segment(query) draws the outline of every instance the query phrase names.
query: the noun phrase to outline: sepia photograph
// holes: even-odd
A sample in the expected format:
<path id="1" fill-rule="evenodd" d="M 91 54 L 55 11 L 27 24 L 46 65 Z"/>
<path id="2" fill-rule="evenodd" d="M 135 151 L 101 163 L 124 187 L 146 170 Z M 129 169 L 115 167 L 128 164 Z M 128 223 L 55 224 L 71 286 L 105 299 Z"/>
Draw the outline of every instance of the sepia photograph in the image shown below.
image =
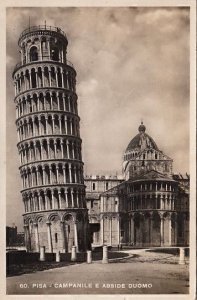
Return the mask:
<path id="1" fill-rule="evenodd" d="M 159 297 L 164 294 L 170 299 L 178 295 L 189 297 L 191 292 L 191 243 L 190 239 L 192 227 L 190 214 L 191 210 L 190 190 L 191 170 L 190 166 L 191 144 L 191 9 L 190 4 L 182 6 L 118 6 L 6 7 L 6 295 L 64 295 L 74 299 L 84 296 L 113 295 L 120 299 L 129 299 L 135 295 Z"/>

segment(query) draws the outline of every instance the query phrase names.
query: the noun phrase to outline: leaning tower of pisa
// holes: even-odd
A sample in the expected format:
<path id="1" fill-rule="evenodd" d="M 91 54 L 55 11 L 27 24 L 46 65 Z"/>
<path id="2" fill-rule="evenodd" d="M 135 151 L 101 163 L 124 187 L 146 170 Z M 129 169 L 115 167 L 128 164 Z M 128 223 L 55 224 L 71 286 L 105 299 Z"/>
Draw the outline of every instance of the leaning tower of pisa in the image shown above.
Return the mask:
<path id="1" fill-rule="evenodd" d="M 45 246 L 47 252 L 70 252 L 73 245 L 79 251 L 85 250 L 87 246 L 88 215 L 85 200 L 85 188 L 83 176 L 83 164 L 81 154 L 81 142 L 79 126 L 80 119 L 78 115 L 76 87 L 76 72 L 72 64 L 68 61 L 66 56 L 68 42 L 65 33 L 59 28 L 44 25 L 31 27 L 21 33 L 18 43 L 21 55 L 21 62 L 17 64 L 13 72 L 13 78 L 15 87 L 16 123 L 18 138 L 18 148 L 20 159 L 20 172 L 22 184 L 21 192 L 24 205 L 24 220 L 25 240 L 27 251 L 38 252 L 41 246 Z"/>

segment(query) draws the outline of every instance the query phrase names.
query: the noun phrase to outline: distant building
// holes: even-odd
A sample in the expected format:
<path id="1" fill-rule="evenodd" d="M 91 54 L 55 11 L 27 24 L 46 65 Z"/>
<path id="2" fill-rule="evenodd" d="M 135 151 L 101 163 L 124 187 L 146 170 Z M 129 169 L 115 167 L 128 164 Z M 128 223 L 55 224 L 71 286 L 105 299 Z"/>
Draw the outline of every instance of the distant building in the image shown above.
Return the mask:
<path id="1" fill-rule="evenodd" d="M 17 239 L 17 227 L 15 226 L 12 227 L 6 226 L 6 246 L 14 245 L 16 243 Z"/>
<path id="2" fill-rule="evenodd" d="M 101 202 L 101 194 L 105 191 L 107 191 L 113 188 L 118 185 L 122 182 L 124 181 L 122 176 L 114 176 L 100 175 L 102 176 L 96 175 L 88 175 L 90 176 L 85 176 L 84 183 L 85 181 L 86 189 L 86 201 L 88 210 L 90 226 L 91 242 L 95 244 L 100 244 L 100 222 Z"/>
<path id="3" fill-rule="evenodd" d="M 184 176 L 173 174 L 173 160 L 160 150 L 152 138 L 146 132 L 146 127 L 142 123 L 139 127 L 139 132 L 130 142 L 125 152 L 123 162 L 123 174 L 124 180 L 116 178 L 94 177 L 85 177 L 87 206 L 89 210 L 89 219 L 93 245 L 109 245 L 116 246 L 122 244 L 127 244 L 139 247 L 189 245 L 189 175 Z"/>
<path id="4" fill-rule="evenodd" d="M 12 227 L 6 226 L 6 247 L 13 247 L 20 246 L 24 246 L 24 232 L 17 232 L 17 227 L 15 226 Z"/>

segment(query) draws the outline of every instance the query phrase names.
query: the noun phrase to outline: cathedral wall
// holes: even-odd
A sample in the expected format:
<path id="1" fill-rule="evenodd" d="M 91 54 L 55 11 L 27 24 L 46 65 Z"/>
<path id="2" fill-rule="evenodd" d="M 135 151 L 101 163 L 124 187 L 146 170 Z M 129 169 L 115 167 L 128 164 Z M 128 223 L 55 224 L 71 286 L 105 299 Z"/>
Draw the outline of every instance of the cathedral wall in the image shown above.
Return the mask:
<path id="1" fill-rule="evenodd" d="M 160 246 L 161 244 L 160 226 L 160 219 L 158 215 L 157 215 L 153 218 L 152 227 L 152 233 L 151 242 L 153 246 Z"/>
<path id="2" fill-rule="evenodd" d="M 169 224 L 169 220 L 166 218 L 165 217 L 164 224 L 164 246 L 168 246 L 169 244 L 169 229 L 170 231 Z"/>
<path id="3" fill-rule="evenodd" d="M 57 249 L 62 252 L 63 248 L 63 240 L 61 236 L 60 220 L 57 218 L 52 221 L 51 219 L 51 236 L 53 248 L 54 250 Z M 45 230 L 47 231 L 47 229 L 45 226 Z"/>
<path id="4" fill-rule="evenodd" d="M 117 220 L 114 216 L 112 219 L 112 245 L 117 245 L 118 243 L 118 236 L 117 238 L 118 232 L 118 228 L 117 230 L 118 226 Z"/>
<path id="5" fill-rule="evenodd" d="M 172 162 L 170 161 L 150 160 L 152 161 L 148 160 L 146 161 L 144 160 L 130 160 L 128 166 L 125 171 L 125 174 L 129 174 L 129 178 L 127 178 L 127 179 L 135 177 L 143 174 L 148 172 L 152 170 L 154 170 L 163 174 L 167 175 L 171 175 L 172 167 Z"/>
<path id="6" fill-rule="evenodd" d="M 84 181 L 85 186 L 86 184 L 86 192 L 95 192 L 102 193 L 116 186 L 122 182 L 123 180 L 120 178 L 119 180 L 116 175 L 114 179 L 113 176 L 94 176 L 89 175 L 91 176 L 85 176 Z"/>
<path id="7" fill-rule="evenodd" d="M 46 233 L 47 231 L 46 224 L 43 224 L 45 223 L 41 221 L 39 222 L 38 223 L 38 227 L 39 237 L 39 241 L 40 247 L 43 246 L 45 246 L 46 252 L 49 252 L 49 248 L 47 235 Z M 35 249 L 34 249 L 35 251 L 37 250 Z"/>
<path id="8" fill-rule="evenodd" d="M 106 243 L 110 243 L 110 219 L 106 217 L 104 219 L 104 244 Z"/>
<path id="9" fill-rule="evenodd" d="M 25 238 L 27 246 L 28 251 L 39 252 L 40 246 L 45 246 L 47 252 L 54 252 L 57 250 L 61 252 L 71 252 L 72 246 L 76 246 L 78 250 L 84 250 L 87 246 L 88 227 L 87 226 L 87 211 L 88 210 L 84 209 L 83 213 L 69 210 L 66 214 L 65 211 L 56 213 L 52 212 L 43 212 L 42 215 L 36 214 L 33 216 L 30 214 L 24 215 L 25 231 Z"/>

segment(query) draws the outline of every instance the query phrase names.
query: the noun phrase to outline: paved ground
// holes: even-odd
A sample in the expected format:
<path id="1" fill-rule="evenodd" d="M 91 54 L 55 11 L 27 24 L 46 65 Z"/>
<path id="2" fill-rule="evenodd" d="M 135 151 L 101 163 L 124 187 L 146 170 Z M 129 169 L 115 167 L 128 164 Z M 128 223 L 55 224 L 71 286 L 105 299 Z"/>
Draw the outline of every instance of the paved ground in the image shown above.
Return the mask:
<path id="1" fill-rule="evenodd" d="M 92 264 L 78 264 L 50 270 L 17 276 L 7 278 L 7 293 L 10 294 L 163 294 L 185 294 L 189 292 L 189 268 L 188 264 L 184 265 L 179 265 L 175 264 L 176 258 L 170 254 L 152 253 L 141 250 L 133 250 L 128 252 L 133 256 L 128 258 L 117 261 L 112 261 L 108 264 L 103 264 L 100 262 L 95 262 Z"/>

